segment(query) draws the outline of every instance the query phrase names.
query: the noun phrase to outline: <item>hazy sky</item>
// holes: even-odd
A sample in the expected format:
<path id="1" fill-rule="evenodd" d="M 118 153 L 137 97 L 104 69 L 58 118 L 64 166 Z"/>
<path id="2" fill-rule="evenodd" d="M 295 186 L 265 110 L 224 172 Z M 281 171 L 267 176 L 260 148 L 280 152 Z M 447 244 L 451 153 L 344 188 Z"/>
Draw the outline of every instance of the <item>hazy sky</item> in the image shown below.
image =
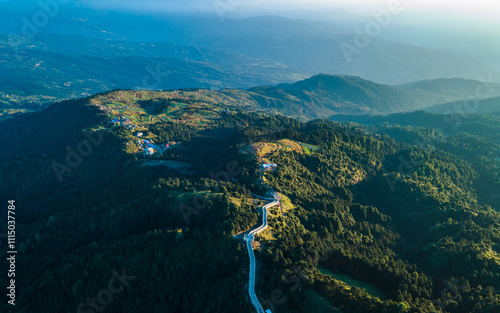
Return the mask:
<path id="1" fill-rule="evenodd" d="M 488 18 L 496 20 L 496 21 L 500 20 L 500 1 L 496 0 L 465 0 L 404 0 L 396 1 L 397 2 L 401 3 L 401 6 L 410 10 L 418 10 L 439 11 L 463 15 L 468 16 Z M 383 7 L 388 5 L 392 1 L 388 0 L 383 1 L 379 0 L 355 0 L 351 1 L 334 1 L 337 3 L 343 2 L 350 6 L 358 9 L 364 6 L 369 7 Z M 327 3 L 327 1 L 317 0 L 318 2 Z"/>
<path id="2" fill-rule="evenodd" d="M 228 8 L 243 15 L 257 11 L 270 11 L 292 9 L 300 9 L 347 8 L 351 11 L 355 11 L 367 13 L 374 10 L 379 10 L 386 7 L 392 2 L 399 2 L 404 9 L 409 11 L 414 10 L 441 11 L 468 16 L 479 17 L 499 21 L 500 19 L 500 1 L 496 0 L 454 0 L 344 0 L 235 0 L 143 0 L 139 1 L 133 0 L 79 0 L 85 3 L 101 7 L 118 8 L 131 9 L 131 8 L 149 11 L 166 11 L 193 8 L 197 8 L 206 11 L 212 11 L 216 5 L 223 8 Z"/>

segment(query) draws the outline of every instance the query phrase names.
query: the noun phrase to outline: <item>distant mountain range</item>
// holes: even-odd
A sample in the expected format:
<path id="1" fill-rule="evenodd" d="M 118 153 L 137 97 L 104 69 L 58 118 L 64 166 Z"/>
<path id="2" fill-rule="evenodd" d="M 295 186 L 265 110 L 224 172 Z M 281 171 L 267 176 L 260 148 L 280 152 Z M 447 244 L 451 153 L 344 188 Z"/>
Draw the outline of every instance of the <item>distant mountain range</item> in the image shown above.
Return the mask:
<path id="1" fill-rule="evenodd" d="M 250 89 L 251 94 L 261 107 L 277 109 L 287 115 L 296 117 L 301 116 L 309 118 L 324 118 L 334 114 L 383 114 L 399 112 L 408 112 L 430 107 L 437 104 L 472 97 L 477 86 L 483 86 L 489 90 L 493 90 L 491 96 L 500 95 L 500 84 L 457 79 L 444 79 L 422 82 L 401 86 L 393 86 L 375 83 L 358 77 L 348 76 L 337 76 L 322 74 L 293 84 L 281 84 L 274 87 L 263 87 Z"/>
<path id="2" fill-rule="evenodd" d="M 495 68 L 470 57 L 374 38 L 363 48 L 348 56 L 342 50 L 341 45 L 354 45 L 355 34 L 349 32 L 349 27 L 327 23 L 268 16 L 223 20 L 207 14 L 188 16 L 142 15 L 110 11 L 95 11 L 73 4 L 64 5 L 48 24 L 37 29 L 34 36 L 21 36 L 29 18 L 41 8 L 35 1 L 24 3 L 21 7 L 11 1 L 0 3 L 0 72 L 9 74 L 0 77 L 0 110 L 12 113 L 30 111 L 40 103 L 83 97 L 113 89 L 179 89 L 183 88 L 226 89 L 246 89 L 241 93 L 263 108 L 277 110 L 287 115 L 304 119 L 323 118 L 336 114 L 380 114 L 412 111 L 476 96 L 480 82 L 463 78 L 495 80 L 497 76 Z M 488 97 L 500 96 L 500 84 L 487 83 Z M 328 73 L 313 77 L 316 73 Z"/>
<path id="3" fill-rule="evenodd" d="M 474 92 L 477 86 L 482 86 L 487 90 L 492 90 L 491 96 L 498 96 L 500 92 L 499 84 L 457 79 L 444 79 L 415 83 L 402 86 L 393 86 L 377 83 L 357 77 L 322 74 L 291 84 L 283 84 L 245 89 L 206 90 L 206 97 L 219 100 L 223 98 L 240 103 L 246 103 L 255 108 L 305 120 L 324 118 L 337 114 L 360 115 L 371 115 L 413 111 L 425 109 L 431 110 L 439 110 L 441 104 L 470 98 L 474 99 Z M 68 60 L 61 56 L 51 52 L 31 51 L 29 55 L 41 55 L 39 63 L 20 59 L 27 68 L 32 68 L 29 72 L 33 77 L 34 84 L 12 85 L 12 81 L 21 81 L 22 77 L 20 72 L 18 78 L 11 80 L 4 78 L 4 88 L 9 91 L 8 87 L 30 93 L 42 92 L 47 90 L 58 96 L 79 96 L 71 93 L 76 90 L 90 92 L 94 89 L 111 89 L 117 85 L 130 83 L 132 79 L 140 85 L 141 77 L 133 75 L 133 69 L 142 66 L 151 70 L 155 69 L 151 59 L 140 57 L 121 57 L 106 59 L 108 67 L 96 69 L 92 75 L 100 75 L 101 80 L 93 79 L 89 81 L 83 78 L 87 74 L 83 68 L 88 65 L 93 65 L 92 61 L 99 60 L 94 57 L 80 57 L 78 65 L 73 70 L 75 59 Z M 160 77 L 167 84 L 196 85 L 213 83 L 217 77 L 221 80 L 233 77 L 219 72 L 203 64 L 163 59 L 162 67 L 172 71 Z M 66 66 L 68 72 L 59 76 L 51 71 L 52 66 L 62 66 L 64 62 L 68 62 Z M 65 75 L 73 75 L 77 84 L 68 83 L 62 87 L 53 88 L 50 84 L 61 86 L 66 81 Z M 487 104 L 480 109 L 484 112 L 494 105 L 494 100 L 487 100 Z M 152 83 L 156 83 L 152 72 L 149 79 Z M 52 75 L 52 81 L 40 77 Z M 48 60 L 50 55 L 52 62 L 42 62 L 41 58 Z M 106 85 L 103 80 L 112 81 L 116 83 Z M 111 72 L 112 67 L 123 69 Z M 199 76 L 197 81 L 192 79 Z"/>
<path id="4" fill-rule="evenodd" d="M 399 87 L 410 90 L 424 91 L 433 93 L 437 95 L 441 95 L 444 97 L 439 101 L 444 102 L 451 97 L 459 99 L 464 99 L 472 97 L 480 99 L 483 98 L 489 98 L 497 96 L 500 96 L 500 83 L 491 82 L 491 77 L 481 77 L 486 81 L 469 80 L 457 78 L 453 79 L 440 79 L 419 81 L 401 85 Z"/>
<path id="5" fill-rule="evenodd" d="M 300 73 L 309 76 L 319 73 L 340 74 L 360 76 L 381 83 L 398 84 L 427 79 L 463 77 L 461 78 L 476 79 L 487 72 L 497 79 L 499 70 L 493 66 L 469 56 L 431 49 L 394 41 L 384 40 L 376 36 L 367 40 L 363 45 L 357 44 L 360 39 L 350 27 L 328 23 L 302 20 L 273 16 L 265 16 L 237 19 L 221 19 L 217 16 L 207 14 L 191 15 L 142 15 L 111 11 L 95 11 L 67 3 L 43 28 L 39 28 L 35 39 L 44 34 L 56 34 L 68 36 L 66 40 L 76 47 L 81 47 L 80 40 L 84 36 L 112 41 L 115 46 L 117 41 L 131 42 L 166 43 L 179 46 L 242 54 L 249 58 L 258 59 L 273 64 L 277 63 L 295 73 Z M 26 21 L 41 8 L 35 4 L 28 8 L 19 7 L 13 2 L 0 3 L 0 33 L 22 34 Z M 136 49 L 125 49 L 119 55 L 135 56 L 144 54 Z M 160 51 L 158 57 L 173 57 L 171 52 Z M 207 54 L 210 63 L 216 63 L 221 56 L 214 57 Z M 286 75 L 278 82 L 289 82 Z M 259 75 L 250 71 L 249 75 Z M 265 69 L 268 65 L 258 66 Z M 124 47 L 131 45 L 124 42 Z M 229 83 L 224 87 L 232 87 Z"/>
<path id="6" fill-rule="evenodd" d="M 451 114 L 449 113 L 458 114 L 487 113 L 500 113 L 500 97 L 496 97 L 488 99 L 479 99 L 475 98 L 465 99 L 461 101 L 452 102 L 443 104 L 436 105 L 425 109 L 425 111 L 436 113 L 445 114 Z"/>
<path id="7" fill-rule="evenodd" d="M 294 73 L 278 63 L 260 60 L 235 53 L 221 52 L 191 47 L 182 47 L 169 44 L 149 44 L 129 42 L 122 42 L 60 36 L 40 35 L 24 42 L 13 49 L 9 44 L 9 36 L 0 36 L 0 53 L 4 62 L 0 62 L 0 70 L 11 75 L 0 78 L 3 92 L 25 95 L 39 94 L 55 96 L 63 98 L 79 96 L 83 93 L 90 94 L 116 88 L 174 89 L 179 88 L 246 88 L 266 84 L 274 84 L 284 81 L 292 81 L 307 77 L 298 73 Z"/>

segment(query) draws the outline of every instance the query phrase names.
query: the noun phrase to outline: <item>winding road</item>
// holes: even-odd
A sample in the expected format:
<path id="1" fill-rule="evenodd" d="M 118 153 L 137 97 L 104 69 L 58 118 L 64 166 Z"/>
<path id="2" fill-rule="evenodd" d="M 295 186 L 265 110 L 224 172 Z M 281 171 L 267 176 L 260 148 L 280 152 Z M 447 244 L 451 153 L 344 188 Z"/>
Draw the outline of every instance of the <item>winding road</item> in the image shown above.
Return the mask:
<path id="1" fill-rule="evenodd" d="M 277 205 L 279 202 L 279 196 L 275 193 L 275 199 L 265 198 L 254 195 L 259 198 L 267 200 L 271 200 L 274 201 L 262 207 L 262 218 L 263 222 L 261 226 L 251 231 L 243 237 L 246 243 L 250 261 L 249 286 L 249 294 L 252 304 L 258 313 L 264 313 L 264 310 L 257 297 L 255 291 L 255 285 L 256 267 L 255 256 L 253 250 L 252 243 L 254 239 L 254 235 L 257 234 L 267 228 L 268 224 L 267 219 L 267 209 Z"/>

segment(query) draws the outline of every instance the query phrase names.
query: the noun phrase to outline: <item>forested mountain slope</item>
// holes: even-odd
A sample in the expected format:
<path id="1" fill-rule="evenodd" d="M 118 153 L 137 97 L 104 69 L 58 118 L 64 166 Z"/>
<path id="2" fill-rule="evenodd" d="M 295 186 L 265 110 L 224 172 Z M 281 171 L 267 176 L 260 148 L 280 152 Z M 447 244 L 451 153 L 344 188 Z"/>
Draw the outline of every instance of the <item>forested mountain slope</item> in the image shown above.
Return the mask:
<path id="1" fill-rule="evenodd" d="M 113 91 L 88 98 L 57 104 L 42 113 L 21 115 L 0 123 L 0 194 L 2 199 L 16 199 L 19 249 L 17 279 L 20 293 L 16 309 L 5 308 L 5 312 L 65 312 L 83 309 L 88 298 L 96 298 L 116 274 L 127 277 L 126 285 L 105 308 L 107 312 L 251 312 L 252 308 L 247 296 L 248 260 L 244 244 L 232 236 L 256 226 L 259 218 L 255 200 L 250 192 L 263 194 L 267 191 L 260 181 L 260 162 L 277 163 L 277 171 L 265 171 L 264 182 L 283 195 L 282 207 L 269 210 L 269 228 L 257 236 L 256 257 L 261 265 L 256 290 L 259 300 L 274 312 L 318 312 L 318 300 L 344 312 L 494 312 L 500 309 L 499 272 L 500 215 L 484 191 L 480 191 L 481 168 L 465 155 L 403 143 L 384 135 L 370 134 L 359 126 L 342 125 L 324 119 L 305 123 L 282 116 L 271 116 L 249 103 L 232 101 L 226 93 L 215 100 L 202 92 Z M 13 147 L 7 142 L 15 136 L 26 138 Z M 154 146 L 154 154 L 145 156 L 146 143 Z M 265 143 L 282 147 L 264 150 Z M 410 170 L 402 160 L 412 160 Z"/>

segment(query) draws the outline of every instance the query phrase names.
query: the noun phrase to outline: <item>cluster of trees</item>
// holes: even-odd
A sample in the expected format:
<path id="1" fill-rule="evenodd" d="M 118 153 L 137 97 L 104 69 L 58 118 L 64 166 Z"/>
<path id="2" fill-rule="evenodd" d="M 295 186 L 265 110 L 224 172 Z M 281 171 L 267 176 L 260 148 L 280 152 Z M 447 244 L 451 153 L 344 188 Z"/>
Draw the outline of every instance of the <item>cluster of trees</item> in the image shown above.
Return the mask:
<path id="1" fill-rule="evenodd" d="M 314 122 L 305 127 L 296 135 L 295 140 L 321 145 L 321 149 L 315 154 L 280 153 L 273 156 L 272 161 L 280 165 L 280 171 L 266 176 L 270 185 L 288 196 L 300 208 L 288 213 L 287 227 L 304 230 L 300 233 L 275 228 L 274 236 L 280 238 L 279 243 L 271 241 L 264 244 L 271 246 L 268 259 L 269 279 L 280 281 L 279 274 L 283 267 L 291 271 L 295 265 L 308 260 L 305 266 L 310 272 L 304 282 L 304 288 L 316 288 L 323 295 L 350 312 L 402 312 L 406 311 L 431 312 L 442 310 L 450 312 L 493 312 L 500 308 L 499 284 L 500 266 L 497 249 L 500 237 L 500 214 L 477 198 L 476 184 L 480 176 L 473 163 L 461 157 L 439 150 L 399 144 L 386 136 L 368 135 L 351 126 L 321 125 L 321 129 L 314 129 Z M 370 283 L 384 290 L 388 300 L 367 298 L 363 291 L 352 288 L 348 293 L 342 288 L 332 287 L 333 280 L 314 271 L 318 266 L 341 272 L 364 282 Z M 465 282 L 467 288 L 442 300 L 440 295 L 446 288 L 443 281 L 453 278 Z M 479 298 L 465 296 L 486 289 Z M 273 255 L 283 256 L 284 261 L 279 262 Z M 327 256 L 327 260 L 319 261 L 322 255 Z"/>

